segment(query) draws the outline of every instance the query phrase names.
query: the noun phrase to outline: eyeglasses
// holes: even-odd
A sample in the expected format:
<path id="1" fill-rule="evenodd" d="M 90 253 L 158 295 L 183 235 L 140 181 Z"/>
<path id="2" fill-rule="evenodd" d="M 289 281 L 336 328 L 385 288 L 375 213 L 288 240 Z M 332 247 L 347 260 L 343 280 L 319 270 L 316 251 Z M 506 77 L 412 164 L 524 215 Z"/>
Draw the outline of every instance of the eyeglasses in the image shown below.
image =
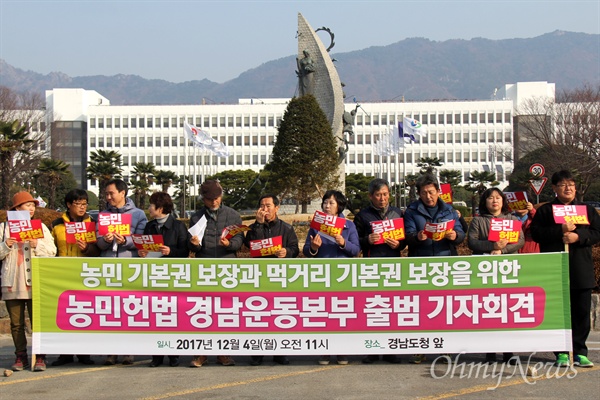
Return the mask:
<path id="1" fill-rule="evenodd" d="M 74 202 L 70 204 L 74 205 L 72 206 L 83 208 L 88 206 L 88 203 L 86 202 Z"/>
<path id="2" fill-rule="evenodd" d="M 576 187 L 576 185 L 574 184 L 560 184 L 556 185 L 556 186 L 561 189 L 567 188 L 567 187 L 572 189 Z"/>

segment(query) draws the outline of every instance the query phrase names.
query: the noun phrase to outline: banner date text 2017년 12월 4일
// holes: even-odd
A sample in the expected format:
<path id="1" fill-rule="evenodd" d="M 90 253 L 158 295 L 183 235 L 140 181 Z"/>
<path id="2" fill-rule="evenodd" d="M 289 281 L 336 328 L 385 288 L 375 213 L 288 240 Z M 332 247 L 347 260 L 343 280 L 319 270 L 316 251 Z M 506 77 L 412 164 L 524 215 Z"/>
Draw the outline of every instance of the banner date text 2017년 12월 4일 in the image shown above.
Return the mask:
<path id="1" fill-rule="evenodd" d="M 33 258 L 33 301 L 37 311 L 33 325 L 33 344 L 35 354 L 73 354 L 256 355 L 460 353 L 554 351 L 570 350 L 571 340 L 568 288 L 568 255 L 564 253 L 412 258 L 294 259 L 183 259 Z"/>

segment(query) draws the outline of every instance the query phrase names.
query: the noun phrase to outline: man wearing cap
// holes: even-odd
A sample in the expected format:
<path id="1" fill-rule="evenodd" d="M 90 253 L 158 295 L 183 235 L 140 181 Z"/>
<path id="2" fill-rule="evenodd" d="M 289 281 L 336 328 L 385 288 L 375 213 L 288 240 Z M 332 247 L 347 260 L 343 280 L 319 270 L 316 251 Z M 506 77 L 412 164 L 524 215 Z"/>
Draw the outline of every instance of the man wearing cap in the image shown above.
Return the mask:
<path id="1" fill-rule="evenodd" d="M 32 299 L 32 269 L 31 260 L 33 256 L 50 257 L 55 256 L 57 250 L 50 231 L 42 222 L 43 238 L 18 241 L 10 236 L 9 224 L 5 222 L 1 224 L 0 260 L 2 260 L 1 274 L 2 278 L 1 287 L 2 298 L 5 302 L 10 319 L 11 333 L 15 347 L 16 361 L 10 368 L 14 371 L 20 371 L 29 367 L 27 352 L 27 341 L 25 329 L 25 309 L 27 309 L 31 320 L 33 320 Z M 22 191 L 15 194 L 12 199 L 12 206 L 10 210 L 27 211 L 31 219 L 33 217 L 39 202 L 33 198 L 29 192 Z M 45 355 L 36 355 L 34 371 L 42 371 L 46 370 Z"/>
<path id="2" fill-rule="evenodd" d="M 143 234 L 146 225 L 148 221 L 144 211 L 136 207 L 133 201 L 127 197 L 128 187 L 126 183 L 120 179 L 113 179 L 108 181 L 105 189 L 107 208 L 102 212 L 116 214 L 131 214 L 131 221 L 130 234 Z M 97 235 L 97 245 L 101 252 L 100 257 L 138 257 L 138 253 L 131 236 L 126 236 L 116 233 L 110 232 L 103 236 Z M 105 361 L 104 365 L 114 365 L 117 361 L 117 355 L 108 355 Z M 125 355 L 122 362 L 125 366 L 132 364 L 134 359 L 133 355 Z"/>
<path id="3" fill-rule="evenodd" d="M 242 221 L 238 212 L 222 204 L 223 189 L 219 182 L 211 179 L 204 182 L 201 186 L 200 191 L 204 206 L 190 217 L 190 227 L 194 226 L 204 216 L 206 220 L 206 227 L 203 238 L 192 236 L 188 244 L 190 251 L 195 253 L 195 257 L 200 258 L 235 258 L 237 252 L 241 247 L 243 243 L 243 233 L 241 232 L 229 239 L 220 236 L 226 226 L 237 225 L 241 225 Z M 208 362 L 207 356 L 194 356 L 189 367 L 200 367 Z M 226 366 L 231 366 L 235 365 L 235 361 L 230 356 L 217 356 L 217 363 Z"/>

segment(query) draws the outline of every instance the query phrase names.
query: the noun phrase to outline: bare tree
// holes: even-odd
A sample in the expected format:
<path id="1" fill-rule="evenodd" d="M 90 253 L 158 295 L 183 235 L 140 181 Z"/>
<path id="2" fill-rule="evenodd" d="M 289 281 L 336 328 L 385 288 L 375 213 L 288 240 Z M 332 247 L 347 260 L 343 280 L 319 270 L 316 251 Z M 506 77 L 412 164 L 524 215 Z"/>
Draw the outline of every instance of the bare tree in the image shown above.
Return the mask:
<path id="1" fill-rule="evenodd" d="M 556 97 L 556 101 L 546 98 L 535 98 L 525 101 L 519 108 L 517 114 L 518 129 L 517 154 L 525 154 L 542 147 L 552 160 L 552 165 L 545 166 L 550 170 L 569 169 L 578 177 L 578 195 L 581 200 L 591 184 L 599 180 L 600 170 L 600 86 L 585 85 L 584 87 L 559 93 Z"/>

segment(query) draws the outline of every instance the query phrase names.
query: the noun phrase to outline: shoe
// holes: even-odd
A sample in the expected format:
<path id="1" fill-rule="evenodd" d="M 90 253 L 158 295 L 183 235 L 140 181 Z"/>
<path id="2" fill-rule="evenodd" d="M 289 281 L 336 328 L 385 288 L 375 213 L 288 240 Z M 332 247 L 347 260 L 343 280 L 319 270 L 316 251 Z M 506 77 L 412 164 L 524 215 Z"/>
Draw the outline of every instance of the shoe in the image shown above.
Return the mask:
<path id="1" fill-rule="evenodd" d="M 450 354 L 441 354 L 439 358 L 441 363 L 443 364 L 447 364 L 452 363 L 452 355 Z"/>
<path id="2" fill-rule="evenodd" d="M 318 364 L 321 365 L 329 365 L 330 361 L 330 356 L 326 355 L 327 356 L 321 356 L 318 361 Z"/>
<path id="3" fill-rule="evenodd" d="M 46 370 L 46 366 L 45 357 L 36 357 L 36 361 L 34 367 L 34 371 L 37 372 L 45 371 Z"/>
<path id="4" fill-rule="evenodd" d="M 378 361 L 379 360 L 379 356 L 377 355 L 368 355 L 363 358 L 362 361 L 363 364 L 373 364 L 373 363 Z"/>
<path id="5" fill-rule="evenodd" d="M 486 353 L 486 358 L 485 356 L 486 362 L 487 363 L 495 363 L 496 361 L 496 354 L 494 353 Z"/>
<path id="6" fill-rule="evenodd" d="M 414 354 L 409 361 L 409 363 L 416 364 L 421 364 L 422 362 L 426 360 L 426 356 L 423 354 Z"/>
<path id="7" fill-rule="evenodd" d="M 512 352 L 508 352 L 510 353 L 503 353 L 503 363 L 513 366 L 517 364 L 518 356 L 516 358 Z"/>
<path id="8" fill-rule="evenodd" d="M 154 368 L 159 366 L 163 364 L 164 357 L 162 356 L 154 356 L 153 355 L 152 360 L 148 365 L 149 367 Z"/>
<path id="9" fill-rule="evenodd" d="M 398 356 L 391 354 L 393 355 L 384 355 L 382 356 L 382 360 L 392 364 L 397 364 L 401 363 L 401 359 L 397 357 Z"/>
<path id="10" fill-rule="evenodd" d="M 594 365 L 586 356 L 582 355 L 575 355 L 573 364 L 576 366 L 584 368 L 590 368 L 594 367 Z"/>
<path id="11" fill-rule="evenodd" d="M 16 352 L 16 357 L 15 361 L 11 367 L 12 371 L 21 371 L 24 369 L 29 368 L 30 365 L 28 359 L 27 352 L 18 352 L 17 354 Z"/>
<path id="12" fill-rule="evenodd" d="M 569 367 L 570 364 L 569 359 L 569 355 L 565 353 L 559 353 L 555 362 L 555 366 L 560 367 Z"/>
<path id="13" fill-rule="evenodd" d="M 208 362 L 208 360 L 207 356 L 195 356 L 190 363 L 189 367 L 195 368 L 199 368 L 201 367 Z"/>
<path id="14" fill-rule="evenodd" d="M 108 355 L 105 360 L 104 365 L 115 365 L 117 361 L 117 356 L 115 355 Z"/>
<path id="15" fill-rule="evenodd" d="M 80 364 L 87 365 L 94 365 L 95 363 L 91 358 L 91 356 L 87 355 L 82 355 L 78 356 L 78 361 Z"/>
<path id="16" fill-rule="evenodd" d="M 132 365 L 134 362 L 134 356 L 132 355 L 127 355 L 123 357 L 122 364 L 125 365 Z"/>
<path id="17" fill-rule="evenodd" d="M 262 365 L 263 361 L 263 356 L 251 356 L 250 366 L 257 366 Z"/>
<path id="18" fill-rule="evenodd" d="M 228 356 L 218 356 L 217 359 L 217 363 L 222 365 L 225 366 L 235 366 L 235 362 L 233 358 Z"/>
<path id="19" fill-rule="evenodd" d="M 61 355 L 58 357 L 59 358 L 50 364 L 53 366 L 60 366 L 75 362 L 74 361 L 74 359 L 72 355 Z"/>
<path id="20" fill-rule="evenodd" d="M 179 361 L 179 356 L 169 356 L 169 366 L 171 367 L 175 367 L 179 366 L 180 362 Z"/>
<path id="21" fill-rule="evenodd" d="M 339 355 L 337 357 L 337 364 L 342 365 L 347 365 L 349 361 L 348 360 L 347 356 Z"/>
<path id="22" fill-rule="evenodd" d="M 273 359 L 274 362 L 281 365 L 288 365 L 290 364 L 289 359 L 285 356 L 274 356 Z"/>

